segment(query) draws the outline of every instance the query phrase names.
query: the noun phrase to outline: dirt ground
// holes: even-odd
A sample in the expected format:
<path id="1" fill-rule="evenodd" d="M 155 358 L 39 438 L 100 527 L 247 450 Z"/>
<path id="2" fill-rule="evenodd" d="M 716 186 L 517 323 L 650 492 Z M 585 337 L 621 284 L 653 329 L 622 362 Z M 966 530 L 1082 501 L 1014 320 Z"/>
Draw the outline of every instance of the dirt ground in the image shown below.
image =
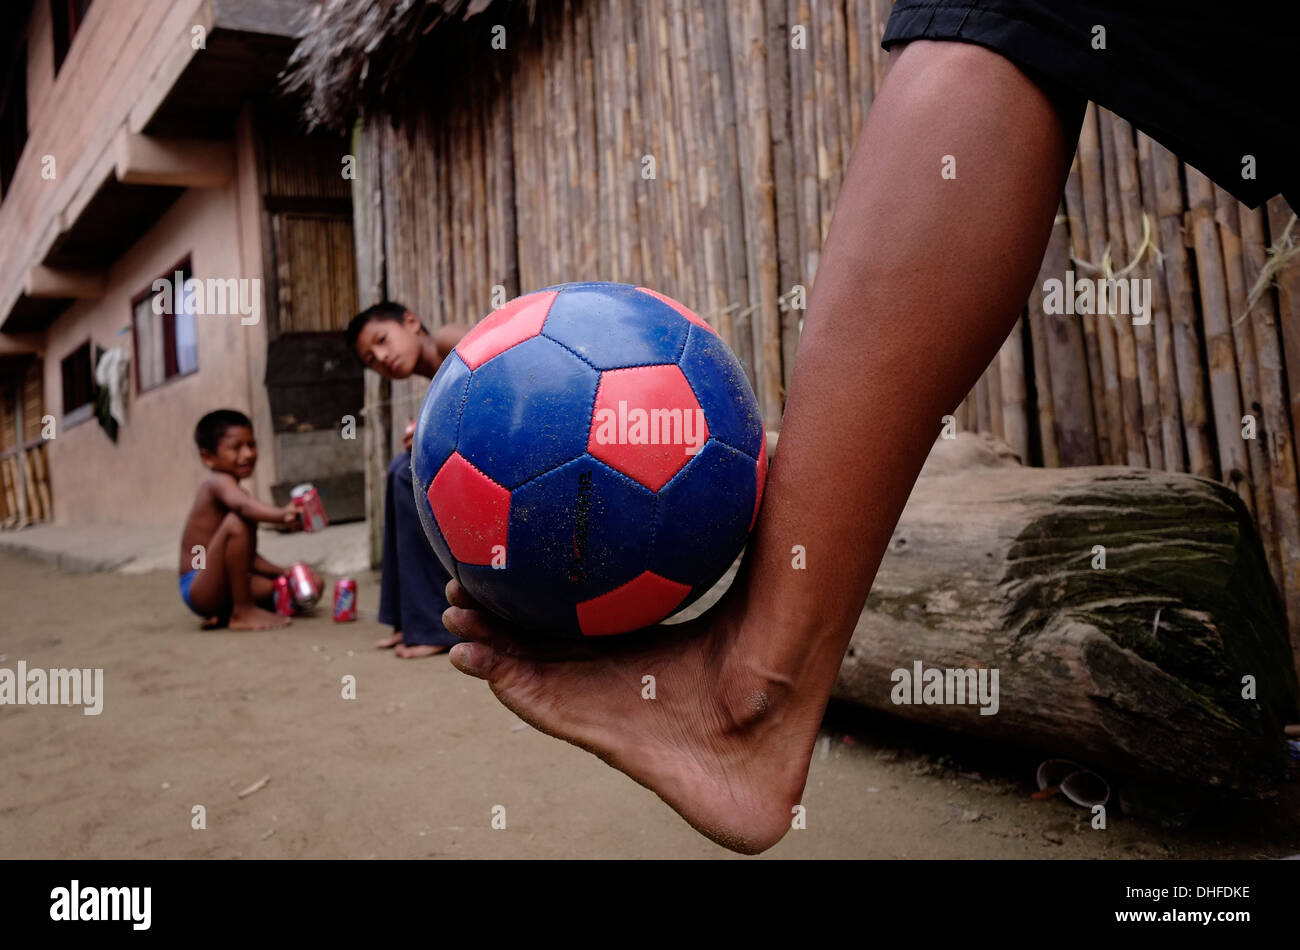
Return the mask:
<path id="1" fill-rule="evenodd" d="M 274 634 L 203 633 L 179 600 L 174 573 L 71 575 L 9 554 L 0 556 L 0 666 L 104 668 L 104 712 L 86 717 L 78 707 L 0 705 L 0 858 L 421 858 L 735 858 L 694 832 L 654 795 L 586 753 L 533 731 L 497 702 L 485 685 L 455 672 L 444 657 L 404 662 L 371 646 L 384 629 L 372 620 L 336 625 L 325 608 Z M 1021 753 L 964 748 L 955 739 L 833 709 L 814 755 L 806 794 L 807 829 L 791 831 L 767 858 L 1121 858 L 1276 857 L 1300 852 L 1300 784 L 1294 775 L 1277 800 L 1215 808 L 1192 824 L 1176 828 L 1111 812 L 1105 830 L 1092 830 L 1088 813 L 1062 800 L 1033 801 L 1035 760 Z M 373 619 L 378 587 L 376 575 L 358 577 L 361 609 Z M 356 676 L 356 700 L 342 699 L 341 678 Z M 194 805 L 206 808 L 206 829 L 191 828 Z M 506 829 L 491 828 L 495 805 L 505 805 Z M 269 782 L 241 799 L 238 794 L 266 775 Z"/>

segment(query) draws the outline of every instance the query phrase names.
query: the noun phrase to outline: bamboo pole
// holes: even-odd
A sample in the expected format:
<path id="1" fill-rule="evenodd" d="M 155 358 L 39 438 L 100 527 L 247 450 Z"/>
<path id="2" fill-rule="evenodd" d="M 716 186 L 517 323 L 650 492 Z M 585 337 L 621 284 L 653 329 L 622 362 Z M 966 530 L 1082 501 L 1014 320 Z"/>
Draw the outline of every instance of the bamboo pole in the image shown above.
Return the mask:
<path id="1" fill-rule="evenodd" d="M 1213 188 L 1208 178 L 1190 166 L 1185 166 L 1190 225 L 1193 237 L 1206 347 L 1209 363 L 1211 399 L 1222 480 L 1241 496 L 1249 509 L 1254 512 L 1254 501 L 1249 478 L 1249 464 L 1241 437 L 1242 413 L 1229 315 L 1230 308 L 1223 262 L 1223 252 L 1215 221 Z"/>
<path id="2" fill-rule="evenodd" d="M 749 277 L 743 219 L 737 114 L 737 97 L 731 68 L 732 54 L 725 6 L 709 4 L 709 13 L 712 18 L 709 33 L 713 67 L 713 101 L 720 145 L 719 149 L 721 173 L 721 207 L 727 283 L 725 304 L 717 313 L 717 328 L 721 337 L 731 345 L 753 385 L 753 343 L 751 334 L 738 332 L 734 314 L 750 305 Z"/>
<path id="3" fill-rule="evenodd" d="M 976 426 L 975 431 L 982 433 L 992 433 L 992 420 L 989 387 L 989 376 L 987 370 L 979 378 L 975 386 Z"/>
<path id="4" fill-rule="evenodd" d="M 1243 425 L 1236 433 L 1242 440 L 1248 465 L 1247 472 L 1254 501 L 1257 519 L 1269 564 L 1280 590 L 1282 586 L 1282 571 L 1278 554 L 1272 488 L 1268 467 L 1258 368 L 1251 326 L 1247 321 L 1246 300 L 1249 291 L 1245 281 L 1245 265 L 1237 201 L 1219 186 L 1214 186 L 1215 217 L 1218 227 L 1229 307 L 1228 319 L 1237 371 Z M 1246 439 L 1246 414 L 1254 421 L 1255 435 Z"/>
<path id="5" fill-rule="evenodd" d="M 1030 297 L 1027 319 L 1032 352 L 1033 370 L 1037 411 L 1036 423 L 1038 427 L 1043 467 L 1060 467 L 1060 458 L 1054 400 L 1052 390 L 1050 361 L 1046 341 L 1047 331 L 1039 293 L 1033 292 Z M 1039 300 L 1036 308 L 1034 300 Z"/>
<path id="6" fill-rule="evenodd" d="M 1151 307 L 1158 386 L 1161 453 L 1165 470 L 1184 472 L 1188 469 L 1183 445 L 1182 424 L 1174 357 L 1166 274 L 1160 244 L 1159 214 L 1156 205 L 1156 188 L 1151 148 L 1152 140 L 1142 132 L 1137 132 L 1138 163 L 1143 211 L 1148 223 L 1151 248 L 1144 262 L 1144 270 L 1151 280 Z"/>
<path id="7" fill-rule="evenodd" d="M 1204 382 L 1205 369 L 1201 357 L 1196 322 L 1196 308 L 1183 227 L 1183 198 L 1178 159 L 1158 142 L 1152 142 L 1152 155 L 1157 207 L 1160 218 L 1161 246 L 1164 256 L 1173 340 L 1173 347 L 1189 473 L 1205 477 L 1216 478 L 1215 458 L 1209 440 Z"/>
<path id="8" fill-rule="evenodd" d="M 353 130 L 351 152 L 358 157 L 356 177 L 351 181 L 356 269 L 357 305 L 360 310 L 386 298 L 383 209 L 382 142 L 382 123 L 372 119 L 358 120 Z M 363 446 L 368 555 L 370 567 L 382 564 L 384 511 L 387 466 L 391 455 L 390 435 L 390 381 L 376 373 L 363 373 Z"/>
<path id="9" fill-rule="evenodd" d="M 597 272 L 601 279 L 615 279 L 617 253 L 614 249 L 618 223 L 615 216 L 613 189 L 618 170 L 614 152 L 614 128 L 612 97 L 613 50 L 608 37 L 609 6 L 604 4 L 594 3 L 588 5 L 591 21 L 591 40 L 595 96 L 595 144 L 599 161 L 599 170 L 596 181 L 597 205 Z"/>
<path id="10" fill-rule="evenodd" d="M 14 490 L 14 486 L 8 463 L 8 458 L 0 458 L 0 485 L 3 489 L 3 510 L 0 510 L 0 526 L 7 530 L 16 525 L 18 519 L 16 498 Z"/>
<path id="11" fill-rule="evenodd" d="M 583 273 L 580 267 L 582 252 L 582 228 L 585 220 L 580 183 L 580 168 L 586 157 L 578 155 L 578 88 L 576 71 L 579 49 L 574 39 L 574 21 L 578 18 L 573 0 L 564 0 L 563 13 L 556 25 L 556 43 L 560 53 L 549 65 L 555 73 L 559 94 L 559 123 L 551 122 L 550 127 L 560 140 L 556 142 L 555 156 L 560 163 L 560 213 L 564 240 L 564 273 L 559 279 L 567 279 Z"/>
<path id="12" fill-rule="evenodd" d="M 28 517 L 30 521 L 39 523 L 45 519 L 45 514 L 41 506 L 40 496 L 37 486 L 37 480 L 31 457 L 30 450 L 20 450 L 19 455 L 24 475 L 26 492 Z"/>
<path id="13" fill-rule="evenodd" d="M 1081 320 L 1066 314 L 1046 316 L 1043 311 L 1044 285 L 1048 279 L 1064 280 L 1070 257 L 1067 218 L 1063 210 L 1056 217 L 1040 269 L 1035 289 L 1029 296 L 1029 315 L 1035 350 L 1035 371 L 1039 395 L 1040 422 L 1045 464 L 1070 466 L 1095 465 L 1099 461 L 1090 376 Z M 1043 417 L 1044 406 L 1051 406 L 1051 418 Z"/>
<path id="14" fill-rule="evenodd" d="M 1136 467 L 1147 467 L 1148 463 L 1142 415 L 1142 395 L 1139 382 L 1137 346 L 1131 316 L 1118 311 L 1115 298 L 1107 300 L 1108 317 L 1100 316 L 1113 328 L 1115 335 L 1125 444 L 1124 463 Z M 1110 251 L 1110 268 L 1094 275 L 1110 288 L 1111 270 L 1124 268 L 1128 259 L 1129 249 L 1125 235 L 1114 130 L 1110 112 L 1098 107 L 1098 121 L 1102 149 L 1107 230 L 1107 245 Z"/>
<path id="15" fill-rule="evenodd" d="M 799 337 L 799 322 L 803 312 L 790 307 L 787 296 L 794 285 L 802 283 L 799 249 L 798 215 L 796 206 L 794 148 L 792 140 L 790 37 L 787 0 L 765 0 L 768 95 L 772 128 L 772 163 L 775 192 L 778 281 L 781 295 L 787 300 L 780 313 L 782 384 L 782 405 L 791 383 Z"/>
<path id="16" fill-rule="evenodd" d="M 498 83 L 496 116 L 498 160 L 497 170 L 498 182 L 495 192 L 500 203 L 499 223 L 502 239 L 501 269 L 499 275 L 505 288 L 507 298 L 518 296 L 522 291 L 519 274 L 518 243 L 520 235 L 516 216 L 517 198 L 515 191 L 515 163 L 514 126 L 512 108 L 513 100 L 509 92 L 507 82 L 513 86 L 513 78 L 508 65 L 496 67 L 506 74 Z M 596 155 L 596 116 L 592 114 L 588 134 L 591 155 Z M 593 185 L 597 176 L 597 167 L 594 161 L 590 166 Z"/>
<path id="17" fill-rule="evenodd" d="M 1084 342 L 1088 380 L 1087 395 L 1092 407 L 1090 414 L 1094 435 L 1095 464 L 1105 464 L 1111 453 L 1106 401 L 1096 315 L 1089 313 L 1079 314 Z M 1074 270 L 1072 260 L 1085 260 L 1090 256 L 1088 242 L 1079 154 L 1077 150 L 1072 160 L 1064 191 L 1064 206 L 1067 217 L 1070 249 L 1060 266 L 1052 275 L 1058 279 L 1065 280 L 1067 270 Z M 1068 466 L 1067 455 L 1063 445 L 1063 462 Z"/>
<path id="18" fill-rule="evenodd" d="M 37 485 L 45 520 L 52 520 L 54 516 L 52 506 L 52 495 L 48 467 L 47 446 L 44 442 L 32 449 L 38 477 Z"/>
<path id="19" fill-rule="evenodd" d="M 1081 276 L 1093 277 L 1107 252 L 1107 224 L 1105 212 L 1105 187 L 1102 165 L 1100 133 L 1095 104 L 1088 102 L 1079 140 L 1078 151 L 1090 261 L 1093 269 Z M 1104 464 L 1122 464 L 1126 457 L 1124 422 L 1118 350 L 1114 324 L 1099 312 L 1096 323 L 1101 362 L 1107 438 L 1102 444 Z"/>
<path id="20" fill-rule="evenodd" d="M 887 67 L 888 55 L 881 47 L 880 43 L 884 33 L 893 0 L 869 0 L 871 29 L 872 85 L 875 94 L 879 93 Z"/>
<path id="21" fill-rule="evenodd" d="M 1293 445 L 1300 445 L 1300 261 L 1294 260 L 1275 276 L 1278 305 L 1279 326 L 1282 330 L 1282 354 L 1288 381 Z M 1300 223 L 1291 224 L 1294 211 L 1280 195 L 1266 203 L 1272 245 L 1278 245 L 1290 224 L 1291 246 L 1300 244 Z"/>
<path id="22" fill-rule="evenodd" d="M 967 431 L 968 429 L 966 422 L 968 408 L 969 394 L 966 395 L 952 412 L 955 423 L 955 427 L 957 431 Z"/>
<path id="23" fill-rule="evenodd" d="M 1003 432 L 1002 439 L 1019 457 L 1023 464 L 1031 463 L 1029 448 L 1029 422 L 1027 412 L 1027 388 L 1025 376 L 1024 348 L 1025 321 L 1023 315 L 1000 348 L 996 362 L 1000 371 L 1001 412 Z"/>
<path id="24" fill-rule="evenodd" d="M 477 283 L 474 289 L 475 315 L 480 318 L 491 310 L 491 285 L 495 282 L 490 251 L 495 247 L 495 233 L 489 222 L 489 208 L 490 200 L 487 181 L 488 156 L 487 149 L 487 124 L 490 118 L 487 86 L 482 86 L 476 90 L 477 106 L 473 120 L 473 182 L 474 228 L 478 238 L 475 243 L 475 268 Z M 572 140 L 576 146 L 576 129 L 573 130 Z M 574 219 L 580 223 L 584 218 L 578 214 Z"/>
<path id="25" fill-rule="evenodd" d="M 792 128 L 793 132 L 796 191 L 796 205 L 799 222 L 799 240 L 802 283 L 810 289 L 814 281 L 819 260 L 822 238 L 817 172 L 816 92 L 812 39 L 809 35 L 805 48 L 791 50 Z M 790 0 L 791 20 L 811 32 L 811 15 L 808 0 Z"/>
<path id="26" fill-rule="evenodd" d="M 700 313 L 716 328 L 718 311 L 726 302 L 726 271 L 720 223 L 721 187 L 719 179 L 717 131 L 711 110 L 706 105 L 697 112 L 695 129 L 700 138 L 697 153 L 700 177 L 697 190 L 696 223 L 700 230 L 704 295 L 698 303 Z M 708 44 L 689 42 L 693 70 L 700 79 L 702 93 L 707 104 L 709 96 L 709 84 L 712 80 Z M 692 36 L 707 36 L 706 10 L 701 4 L 691 4 Z"/>
<path id="27" fill-rule="evenodd" d="M 680 94 L 684 91 L 671 67 L 671 44 L 668 20 L 670 6 L 663 2 L 652 5 L 657 12 L 651 23 L 655 32 L 656 73 L 664 87 L 661 105 L 657 111 L 662 123 L 662 145 L 668 165 L 666 175 L 661 168 L 661 181 L 666 201 L 667 232 L 670 236 L 671 259 L 674 276 L 674 291 L 681 300 L 694 301 L 693 274 L 689 262 L 693 257 L 693 244 L 688 213 L 685 208 L 684 174 L 687 166 L 680 134 Z"/>
<path id="28" fill-rule="evenodd" d="M 652 274 L 653 270 L 646 245 L 650 226 L 645 216 L 640 177 L 640 153 L 634 146 L 634 135 L 640 132 L 638 72 L 640 68 L 634 17 L 628 14 L 625 0 L 609 0 L 614 15 L 609 23 L 610 43 L 623 47 L 624 57 L 614 68 L 616 157 L 615 188 L 616 216 L 614 221 L 619 251 L 617 281 L 636 280 L 635 274 Z"/>
<path id="29" fill-rule="evenodd" d="M 1256 355 L 1265 440 L 1274 505 L 1276 540 L 1282 574 L 1281 588 L 1286 604 L 1293 648 L 1300 662 L 1300 491 L 1297 487 L 1297 467 L 1288 409 L 1288 400 L 1275 301 L 1271 294 L 1262 294 L 1251 310 L 1249 319 Z M 1264 211 L 1244 209 L 1239 213 L 1244 252 L 1244 276 L 1247 287 L 1254 285 L 1265 265 L 1267 240 Z"/>
<path id="30" fill-rule="evenodd" d="M 672 159 L 667 147 L 668 121 L 665 106 L 672 99 L 671 78 L 663 72 L 657 33 L 657 14 L 664 4 L 639 4 L 632 4 L 638 24 L 636 33 L 641 85 L 640 94 L 633 99 L 640 120 L 633 126 L 639 143 L 638 152 L 652 154 L 656 160 L 658 177 L 650 180 L 638 175 L 639 195 L 644 195 L 649 213 L 649 227 L 644 233 L 649 237 L 650 270 L 637 279 L 647 281 L 672 296 L 678 296 L 675 235 L 673 231 L 672 206 L 669 182 Z M 645 161 L 642 154 L 637 161 Z"/>
<path id="31" fill-rule="evenodd" d="M 835 168 L 836 173 L 835 196 L 838 197 L 840 184 L 849 161 L 853 144 L 852 123 L 852 92 L 849 80 L 848 57 L 848 32 L 845 4 L 852 5 L 852 0 L 839 0 L 827 5 L 829 12 L 832 74 L 836 114 L 838 163 Z"/>
<path id="32" fill-rule="evenodd" d="M 700 230 L 704 220 L 698 198 L 698 170 L 703 166 L 700 154 L 699 107 L 696 101 L 698 87 L 690 53 L 688 14 L 685 0 L 673 0 L 670 9 L 670 41 L 677 108 L 676 122 L 680 130 L 679 147 L 681 166 L 674 174 L 681 177 L 678 194 L 686 251 L 685 300 L 695 311 L 703 310 L 706 293 L 704 255 Z"/>
<path id="33" fill-rule="evenodd" d="M 869 100 L 863 94 L 865 85 L 869 86 L 869 52 L 865 49 L 869 40 L 868 33 L 870 25 L 869 10 L 863 0 L 846 0 L 846 63 L 851 103 L 849 119 L 849 136 L 850 152 L 857 139 Z M 861 21 L 864 13 L 867 22 Z M 864 65 L 864 53 L 867 59 Z"/>
<path id="34" fill-rule="evenodd" d="M 9 494 L 10 527 L 21 527 L 27 523 L 25 494 L 22 489 L 20 474 L 16 463 L 17 455 L 7 457 L 3 461 L 6 472 L 6 489 Z"/>
<path id="35" fill-rule="evenodd" d="M 745 90 L 742 104 L 745 134 L 741 138 L 741 167 L 747 186 L 744 193 L 746 230 L 749 258 L 753 370 L 758 383 L 756 391 L 767 428 L 779 428 L 781 412 L 780 318 L 777 301 L 779 295 L 776 259 L 775 200 L 772 170 L 770 115 L 768 110 L 763 45 L 764 33 L 763 8 L 743 3 L 729 11 L 728 20 L 733 39 L 733 59 L 736 71 L 736 88 Z"/>
<path id="36" fill-rule="evenodd" d="M 1105 112 L 1110 125 L 1115 161 L 1117 192 L 1127 258 L 1135 257 L 1140 249 L 1143 257 L 1133 273 L 1140 286 L 1151 287 L 1155 282 L 1150 278 L 1149 255 L 1143 244 L 1143 215 L 1134 131 L 1128 122 L 1113 113 Z M 1156 469 L 1165 469 L 1161 427 L 1161 413 L 1159 387 L 1159 374 L 1153 326 L 1154 318 L 1152 296 L 1145 298 L 1146 313 L 1143 318 L 1134 318 L 1128 322 L 1136 348 L 1136 373 L 1141 403 L 1140 420 L 1147 464 Z"/>
<path id="37" fill-rule="evenodd" d="M 984 372 L 987 387 L 990 416 L 990 431 L 999 441 L 1005 441 L 1005 428 L 1003 422 L 1003 402 L 1002 395 L 1000 362 L 996 355 Z"/>
<path id="38" fill-rule="evenodd" d="M 817 142 L 817 156 L 821 229 L 820 240 L 823 246 L 827 239 L 836 196 L 841 182 L 843 166 L 840 147 L 838 113 L 835 107 L 835 81 L 832 16 L 832 3 L 823 2 L 814 4 L 815 26 L 812 30 L 815 59 Z"/>

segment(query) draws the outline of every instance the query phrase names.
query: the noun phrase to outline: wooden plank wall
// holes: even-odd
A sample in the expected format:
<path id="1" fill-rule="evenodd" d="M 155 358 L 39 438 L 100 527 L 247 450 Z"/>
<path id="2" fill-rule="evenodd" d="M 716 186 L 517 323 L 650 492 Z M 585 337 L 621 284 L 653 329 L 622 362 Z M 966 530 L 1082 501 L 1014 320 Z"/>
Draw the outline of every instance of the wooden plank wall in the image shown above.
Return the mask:
<path id="1" fill-rule="evenodd" d="M 888 56 L 878 46 L 891 7 L 887 0 L 775 0 L 735 5 L 696 0 L 567 0 L 539 6 L 533 28 L 510 35 L 510 56 L 483 56 L 482 73 L 456 93 L 366 126 L 380 156 L 386 292 L 419 312 L 428 324 L 477 320 L 490 311 L 494 285 L 514 294 L 573 279 L 602 279 L 650 285 L 687 303 L 716 327 L 744 363 L 770 427 L 777 427 L 794 360 L 802 312 L 790 306 L 796 286 L 811 289 L 845 165 L 884 74 Z M 1036 465 L 1126 464 L 1191 472 L 1226 481 L 1258 517 L 1268 557 L 1296 627 L 1300 622 L 1300 519 L 1294 445 L 1300 413 L 1300 264 L 1294 264 L 1247 309 L 1247 296 L 1271 254 L 1300 241 L 1300 226 L 1280 199 L 1257 211 L 1245 208 L 1117 116 L 1091 106 L 1039 279 L 1096 275 L 1103 262 L 1153 282 L 1152 324 L 1136 328 L 1128 319 L 1046 315 L 1041 289 L 1030 296 L 1024 318 L 954 415 L 958 428 L 991 432 Z M 394 436 L 416 412 L 425 384 L 408 380 L 391 388 Z M 1256 440 L 1241 438 L 1246 415 L 1257 422 Z"/>

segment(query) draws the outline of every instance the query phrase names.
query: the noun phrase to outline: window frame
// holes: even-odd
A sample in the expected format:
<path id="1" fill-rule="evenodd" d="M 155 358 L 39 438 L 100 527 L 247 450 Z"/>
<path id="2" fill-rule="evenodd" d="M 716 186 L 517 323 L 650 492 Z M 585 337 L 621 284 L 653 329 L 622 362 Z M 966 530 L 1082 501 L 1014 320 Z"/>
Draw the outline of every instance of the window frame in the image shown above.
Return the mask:
<path id="1" fill-rule="evenodd" d="M 148 287 L 131 298 L 129 306 L 131 327 L 133 364 L 132 371 L 135 387 L 135 395 L 140 396 L 154 392 L 174 382 L 196 375 L 199 371 L 197 352 L 197 319 L 196 324 L 195 368 L 186 372 L 179 372 L 179 355 L 176 349 L 176 336 L 175 305 L 173 300 L 173 314 L 161 314 L 162 318 L 164 374 L 161 380 L 147 388 L 142 386 L 140 349 L 136 311 L 138 305 L 154 296 L 153 283 L 160 279 L 172 280 L 177 270 L 183 271 L 187 281 L 194 277 L 192 269 L 192 254 L 188 253 L 164 273 L 150 280 Z M 174 285 L 171 293 L 177 293 Z"/>
<path id="2" fill-rule="evenodd" d="M 92 417 L 94 410 L 94 371 L 94 342 L 88 335 L 84 341 L 67 352 L 60 360 L 60 377 L 61 389 L 60 394 L 61 424 L 65 429 L 71 427 Z M 68 361 L 76 356 L 83 349 L 87 350 L 88 380 L 88 400 L 70 409 L 68 405 L 68 394 L 69 386 L 67 374 Z"/>

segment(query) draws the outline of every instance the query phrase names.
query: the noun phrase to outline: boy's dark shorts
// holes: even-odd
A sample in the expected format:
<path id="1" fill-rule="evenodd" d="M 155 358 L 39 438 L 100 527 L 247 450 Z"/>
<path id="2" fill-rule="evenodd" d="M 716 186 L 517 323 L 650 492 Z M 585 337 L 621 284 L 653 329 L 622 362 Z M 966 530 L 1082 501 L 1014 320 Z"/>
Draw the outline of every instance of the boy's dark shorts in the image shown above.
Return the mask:
<path id="1" fill-rule="evenodd" d="M 1295 209 L 1300 198 L 1300 105 L 1297 101 L 1296 59 L 1300 56 L 1300 0 L 1238 0 L 1232 3 L 1210 3 L 1205 0 L 897 0 L 881 43 L 885 47 L 916 39 L 957 40 L 979 44 L 1000 53 L 1055 93 L 1063 88 L 1085 100 L 1090 99 L 1125 118 L 1252 208 L 1282 191 Z M 1246 155 L 1255 156 L 1255 180 L 1242 178 Z M 1105 49 L 1093 48 L 1098 26 L 1104 28 Z"/>

